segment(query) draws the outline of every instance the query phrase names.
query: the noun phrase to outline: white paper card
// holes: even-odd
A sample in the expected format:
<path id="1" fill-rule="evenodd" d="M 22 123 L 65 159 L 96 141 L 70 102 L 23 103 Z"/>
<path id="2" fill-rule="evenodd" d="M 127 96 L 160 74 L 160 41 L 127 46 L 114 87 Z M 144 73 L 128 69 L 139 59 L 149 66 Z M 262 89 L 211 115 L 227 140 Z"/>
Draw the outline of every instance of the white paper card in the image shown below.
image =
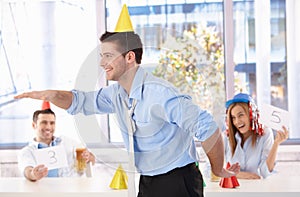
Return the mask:
<path id="1" fill-rule="evenodd" d="M 277 131 L 278 130 L 282 130 L 282 126 L 289 127 L 289 112 L 280 108 L 278 108 L 274 106 L 266 104 L 264 104 L 261 109 L 260 112 L 260 122 L 268 127 L 269 127 Z"/>
<path id="2" fill-rule="evenodd" d="M 67 167 L 67 156 L 63 146 L 59 145 L 58 146 L 54 146 L 36 150 L 34 154 L 37 162 L 37 164 L 44 164 L 48 169 L 49 170 L 58 168 Z"/>

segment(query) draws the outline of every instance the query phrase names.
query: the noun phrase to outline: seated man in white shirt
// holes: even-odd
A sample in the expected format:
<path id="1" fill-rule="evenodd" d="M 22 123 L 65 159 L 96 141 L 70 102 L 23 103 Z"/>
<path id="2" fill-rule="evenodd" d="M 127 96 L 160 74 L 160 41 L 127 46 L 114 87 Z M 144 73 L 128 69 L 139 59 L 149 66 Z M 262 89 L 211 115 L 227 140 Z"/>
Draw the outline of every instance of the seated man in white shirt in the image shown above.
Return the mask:
<path id="1" fill-rule="evenodd" d="M 55 113 L 49 108 L 48 109 L 38 110 L 34 112 L 33 117 L 33 121 L 32 126 L 36 133 L 36 137 L 26 146 L 21 150 L 18 156 L 18 164 L 20 170 L 28 180 L 32 181 L 36 181 L 41 179 L 44 177 L 67 177 L 82 176 L 85 172 L 78 172 L 75 167 L 76 163 L 76 159 L 74 151 L 74 148 L 79 146 L 80 143 L 63 136 L 59 137 L 54 136 L 56 119 Z M 58 145 L 62 146 L 65 151 L 67 159 L 67 167 L 49 170 L 44 164 L 37 163 L 34 152 L 38 149 L 43 148 L 54 146 L 58 146 Z M 86 163 L 91 162 L 93 165 L 95 162 L 95 156 L 90 152 L 86 150 L 81 155 L 85 160 Z"/>

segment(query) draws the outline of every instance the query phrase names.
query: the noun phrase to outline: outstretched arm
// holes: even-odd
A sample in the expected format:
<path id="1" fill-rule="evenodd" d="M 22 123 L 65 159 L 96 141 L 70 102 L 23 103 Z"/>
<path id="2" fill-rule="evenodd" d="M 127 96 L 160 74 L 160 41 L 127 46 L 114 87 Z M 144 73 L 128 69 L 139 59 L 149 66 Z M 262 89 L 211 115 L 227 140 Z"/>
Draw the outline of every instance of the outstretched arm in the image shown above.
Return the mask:
<path id="1" fill-rule="evenodd" d="M 274 168 L 275 164 L 276 157 L 278 148 L 281 143 L 288 139 L 288 132 L 287 128 L 283 126 L 283 131 L 277 131 L 277 133 L 273 144 L 269 154 L 266 161 L 269 171 L 272 172 Z"/>
<path id="2" fill-rule="evenodd" d="M 202 141 L 202 146 L 208 157 L 210 162 L 212 171 L 216 176 L 223 177 L 228 177 L 235 176 L 239 173 L 240 169 L 240 167 L 238 163 L 231 165 L 229 169 L 225 169 L 224 166 L 224 148 L 223 139 L 220 131 L 217 129 L 213 135 L 203 142 Z"/>
<path id="3" fill-rule="evenodd" d="M 41 100 L 45 100 L 50 102 L 59 107 L 63 109 L 68 109 L 72 103 L 73 95 L 71 91 L 53 90 L 45 90 L 43 91 L 38 91 L 26 92 L 21 94 L 14 97 L 15 99 L 28 98 Z"/>

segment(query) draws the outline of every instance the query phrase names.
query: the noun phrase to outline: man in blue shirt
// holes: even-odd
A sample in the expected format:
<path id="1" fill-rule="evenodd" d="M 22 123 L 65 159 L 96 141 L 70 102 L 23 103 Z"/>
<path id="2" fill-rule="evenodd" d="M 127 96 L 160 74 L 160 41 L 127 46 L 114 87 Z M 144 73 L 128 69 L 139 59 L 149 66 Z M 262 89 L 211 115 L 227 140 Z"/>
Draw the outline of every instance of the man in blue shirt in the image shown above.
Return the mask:
<path id="1" fill-rule="evenodd" d="M 182 94 L 170 83 L 154 76 L 140 67 L 143 51 L 143 47 L 139 36 L 133 32 L 105 32 L 101 37 L 101 67 L 105 70 L 107 80 L 117 81 L 117 83 L 92 92 L 84 92 L 77 90 L 68 91 L 54 90 L 36 91 L 24 93 L 15 97 L 16 99 L 29 98 L 47 100 L 59 107 L 65 109 L 71 114 L 82 113 L 88 115 L 92 114 L 115 113 L 123 136 L 125 147 L 129 149 L 129 139 L 126 115 L 131 109 L 130 119 L 134 124 L 134 155 L 136 168 L 141 175 L 138 196 L 181 196 L 203 196 L 203 181 L 201 173 L 195 164 L 198 160 L 194 138 L 195 137 L 200 141 L 210 161 L 213 173 L 220 177 L 228 177 L 236 175 L 239 171 L 239 164 L 234 164 L 228 169 L 223 169 L 224 155 L 224 149 L 222 136 L 212 116 L 206 111 L 194 104 L 190 96 Z"/>

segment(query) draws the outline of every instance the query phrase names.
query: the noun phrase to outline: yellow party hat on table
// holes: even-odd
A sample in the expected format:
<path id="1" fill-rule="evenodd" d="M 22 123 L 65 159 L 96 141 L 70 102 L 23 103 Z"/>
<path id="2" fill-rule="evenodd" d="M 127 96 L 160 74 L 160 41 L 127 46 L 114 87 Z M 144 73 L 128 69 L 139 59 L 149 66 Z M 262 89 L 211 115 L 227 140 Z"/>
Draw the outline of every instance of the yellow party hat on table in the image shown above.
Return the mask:
<path id="1" fill-rule="evenodd" d="M 128 177 L 127 175 L 120 164 L 114 175 L 114 176 L 110 184 L 110 188 L 115 189 L 127 189 L 128 187 Z"/>
<path id="2" fill-rule="evenodd" d="M 117 24 L 115 28 L 115 32 L 132 32 L 134 31 L 133 28 L 130 17 L 127 6 L 125 5 L 127 4 L 124 4 L 121 11 L 120 16 L 119 16 Z"/>

